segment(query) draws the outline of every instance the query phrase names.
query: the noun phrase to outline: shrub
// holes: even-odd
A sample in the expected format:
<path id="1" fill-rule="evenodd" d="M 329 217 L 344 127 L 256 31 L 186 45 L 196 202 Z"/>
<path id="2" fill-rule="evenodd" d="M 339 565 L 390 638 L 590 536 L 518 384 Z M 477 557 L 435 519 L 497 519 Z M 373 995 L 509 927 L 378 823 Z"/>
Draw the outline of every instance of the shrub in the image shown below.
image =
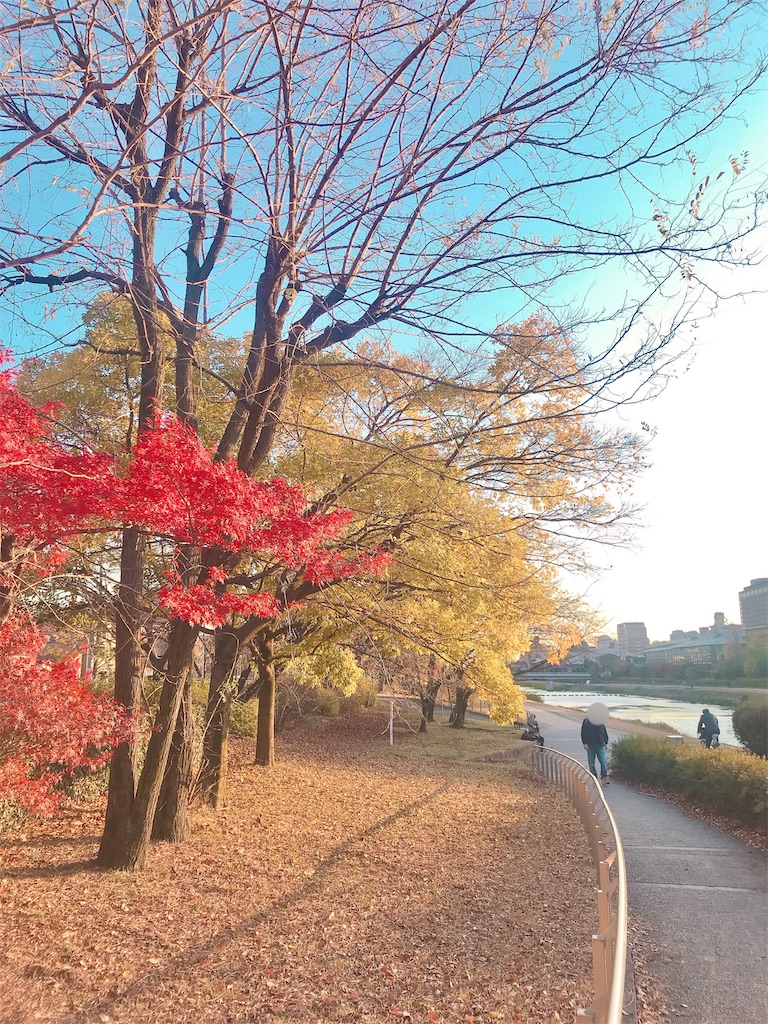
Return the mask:
<path id="1" fill-rule="evenodd" d="M 734 732 L 741 743 L 752 753 L 764 757 L 768 756 L 768 695 L 762 695 L 749 696 L 741 701 L 734 710 L 732 715 Z"/>
<path id="2" fill-rule="evenodd" d="M 699 808 L 733 818 L 762 831 L 766 831 L 768 806 L 768 761 L 746 751 L 726 747 L 710 750 L 697 746 L 678 745 L 642 736 L 631 736 L 613 743 L 611 750 L 611 769 L 618 777 L 649 784 L 667 792 L 681 796 Z"/>
<path id="3" fill-rule="evenodd" d="M 325 716 L 335 716 L 340 713 L 341 703 L 341 695 L 336 691 L 332 689 L 324 687 L 316 687 L 311 690 L 311 695 L 316 713 Z"/>
<path id="4" fill-rule="evenodd" d="M 369 677 L 364 677 L 357 685 L 354 691 L 346 697 L 344 703 L 345 707 L 354 711 L 363 708 L 370 708 L 376 705 L 378 697 L 378 686 Z"/>
<path id="5" fill-rule="evenodd" d="M 235 700 L 231 703 L 229 724 L 230 732 L 235 736 L 252 738 L 257 736 L 258 729 L 258 700 L 252 700 L 245 703 Z"/>
<path id="6" fill-rule="evenodd" d="M 308 693 L 306 687 L 298 683 L 285 673 L 281 673 L 276 681 L 275 702 L 275 728 L 277 732 L 294 724 L 306 714 L 312 713 L 307 705 Z"/>
<path id="7" fill-rule="evenodd" d="M 12 833 L 27 817 L 27 813 L 21 805 L 4 799 L 0 799 L 0 836 Z"/>
<path id="8" fill-rule="evenodd" d="M 79 804 L 85 804 L 92 803 L 107 793 L 109 781 L 109 768 L 105 766 L 95 771 L 78 770 L 65 787 L 69 799 Z"/>

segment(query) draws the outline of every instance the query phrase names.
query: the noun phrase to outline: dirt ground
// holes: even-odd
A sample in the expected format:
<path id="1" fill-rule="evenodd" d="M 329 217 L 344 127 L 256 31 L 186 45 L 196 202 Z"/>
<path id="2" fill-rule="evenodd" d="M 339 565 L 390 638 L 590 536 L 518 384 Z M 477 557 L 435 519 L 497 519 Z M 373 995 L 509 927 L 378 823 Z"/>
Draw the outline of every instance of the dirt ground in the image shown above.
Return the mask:
<path id="1" fill-rule="evenodd" d="M 489 764 L 482 757 L 509 747 L 515 732 L 472 721 L 463 732 L 435 725 L 424 738 L 400 724 L 394 747 L 387 746 L 382 715 L 307 722 L 279 739 L 277 764 L 271 771 L 253 767 L 250 741 L 237 741 L 232 752 L 230 808 L 219 814 L 196 808 L 192 840 L 181 846 L 159 845 L 143 874 L 105 873 L 94 870 L 102 808 L 74 808 L 47 822 L 30 823 L 0 838 L 0 1020 L 5 1024 L 219 1024 L 252 1021 L 292 1024 L 386 1021 L 551 1024 L 573 1020 L 576 1008 L 591 1002 L 591 935 L 595 928 L 594 873 L 583 829 L 569 803 L 532 777 L 524 757 Z"/>

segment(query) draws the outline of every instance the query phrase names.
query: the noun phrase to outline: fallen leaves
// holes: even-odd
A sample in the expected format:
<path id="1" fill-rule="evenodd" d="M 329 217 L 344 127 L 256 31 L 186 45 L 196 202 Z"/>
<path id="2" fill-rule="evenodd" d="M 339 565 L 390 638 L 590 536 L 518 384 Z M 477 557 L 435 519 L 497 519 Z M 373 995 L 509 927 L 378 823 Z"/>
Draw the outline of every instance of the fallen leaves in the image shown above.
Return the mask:
<path id="1" fill-rule="evenodd" d="M 664 990 L 649 964 L 654 952 L 648 929 L 637 915 L 631 914 L 629 918 L 629 926 L 628 931 L 634 972 L 637 1024 L 670 1024 L 671 1017 L 666 1004 Z"/>
<path id="2" fill-rule="evenodd" d="M 298 728 L 279 744 L 280 762 L 271 771 L 253 768 L 247 743 L 232 745 L 232 807 L 218 815 L 205 808 L 195 811 L 193 840 L 183 846 L 157 845 L 144 875 L 97 873 L 91 866 L 100 821 L 96 810 L 25 828 L 27 843 L 10 837 L 4 845 L 5 876 L 0 888 L 0 914 L 8 925 L 1 940 L 0 985 L 5 993 L 0 1020 L 15 1024 L 94 1024 L 106 1015 L 115 1024 L 222 1024 L 227 1021 L 308 1024 L 352 1020 L 365 1024 L 397 1019 L 432 1024 L 552 1024 L 590 1002 L 594 874 L 581 824 L 567 802 L 540 787 L 522 762 L 487 763 L 421 756 L 415 735 L 412 759 L 402 743 L 396 754 L 381 741 L 360 740 L 348 721 Z"/>

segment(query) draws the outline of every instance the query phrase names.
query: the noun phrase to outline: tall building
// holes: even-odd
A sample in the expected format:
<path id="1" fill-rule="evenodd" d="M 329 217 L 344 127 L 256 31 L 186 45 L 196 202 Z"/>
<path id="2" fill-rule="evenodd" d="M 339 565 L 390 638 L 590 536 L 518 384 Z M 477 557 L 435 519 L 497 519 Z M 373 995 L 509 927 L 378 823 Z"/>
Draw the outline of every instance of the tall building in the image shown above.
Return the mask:
<path id="1" fill-rule="evenodd" d="M 750 637 L 768 638 L 768 578 L 758 578 L 751 581 L 749 586 L 745 587 L 739 594 L 740 611 L 742 624 L 746 630 L 748 641 Z"/>
<path id="2" fill-rule="evenodd" d="M 649 642 L 646 628 L 644 622 L 630 622 L 617 624 L 617 641 L 623 657 L 635 656 L 649 647 Z"/>

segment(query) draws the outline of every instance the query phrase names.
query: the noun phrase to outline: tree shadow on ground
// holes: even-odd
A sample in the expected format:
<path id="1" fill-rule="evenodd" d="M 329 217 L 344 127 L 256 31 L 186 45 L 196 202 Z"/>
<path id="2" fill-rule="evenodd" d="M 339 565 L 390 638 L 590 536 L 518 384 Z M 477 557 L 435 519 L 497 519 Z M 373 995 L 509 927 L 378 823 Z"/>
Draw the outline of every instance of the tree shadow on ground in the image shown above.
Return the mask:
<path id="1" fill-rule="evenodd" d="M 0 873 L 0 879 L 32 879 L 48 877 L 63 877 L 70 876 L 85 872 L 90 873 L 94 871 L 94 860 L 81 860 L 59 864 L 33 867 L 11 868 Z M 98 869 L 100 872 L 104 869 Z"/>
<path id="2" fill-rule="evenodd" d="M 101 837 L 97 834 L 72 837 L 52 836 L 42 836 L 29 839 L 12 839 L 0 840 L 0 849 L 11 849 L 21 847 L 29 848 L 34 847 L 46 848 L 61 847 L 69 845 L 81 845 L 98 843 Z"/>
<path id="3" fill-rule="evenodd" d="M 106 1016 L 124 1002 L 142 995 L 157 986 L 174 979 L 181 973 L 187 973 L 214 952 L 220 951 L 236 939 L 251 930 L 257 930 L 272 916 L 296 904 L 321 889 L 328 875 L 354 846 L 434 800 L 446 790 L 450 783 L 446 782 L 437 788 L 366 828 L 338 845 L 319 863 L 311 879 L 258 912 L 218 933 L 202 943 L 176 954 L 166 965 L 135 980 L 122 990 L 56 1021 L 51 1020 L 51 1024 L 83 1024 L 102 1014 Z M 48 873 L 67 873 L 63 869 L 76 867 L 64 864 L 60 872 L 52 871 Z M 93 862 L 86 862 L 88 867 L 93 868 Z M 15 877 L 26 877 L 22 872 Z"/>

